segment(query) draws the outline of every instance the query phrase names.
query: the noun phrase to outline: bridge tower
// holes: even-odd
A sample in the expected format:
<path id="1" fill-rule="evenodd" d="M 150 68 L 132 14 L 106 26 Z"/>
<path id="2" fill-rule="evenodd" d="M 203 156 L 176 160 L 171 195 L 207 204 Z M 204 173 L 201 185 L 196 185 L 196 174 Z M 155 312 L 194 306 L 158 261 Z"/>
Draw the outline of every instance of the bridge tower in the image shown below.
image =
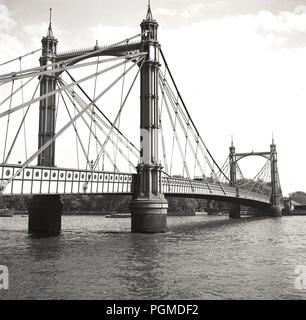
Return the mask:
<path id="1" fill-rule="evenodd" d="M 230 174 L 230 184 L 231 186 L 235 186 L 236 182 L 236 170 L 237 166 L 236 153 L 235 148 L 233 144 L 233 139 L 231 142 L 231 147 L 230 145 L 229 152 Z M 240 204 L 235 202 L 231 202 L 229 205 L 229 217 L 232 218 L 240 218 Z M 239 196 L 238 191 L 238 187 L 237 190 L 237 197 Z"/>
<path id="2" fill-rule="evenodd" d="M 151 9 L 149 3 L 146 18 L 140 23 L 142 35 L 141 40 L 141 50 L 147 53 L 146 58 L 141 70 L 140 79 L 140 140 L 141 146 L 140 157 L 140 161 L 137 167 L 137 179 L 133 197 L 130 203 L 131 213 L 131 226 L 132 232 L 149 233 L 165 232 L 167 229 L 167 223 L 166 219 L 168 204 L 162 193 L 161 182 L 161 173 L 162 167 L 159 160 L 158 149 L 159 124 L 158 95 L 158 71 L 160 66 L 159 59 L 159 45 L 157 37 L 158 24 L 152 15 Z"/>
<path id="3" fill-rule="evenodd" d="M 54 136 L 55 130 L 56 94 L 40 101 L 39 114 L 39 125 L 38 144 L 38 148 L 41 148 L 48 140 Z M 47 35 L 42 38 L 42 55 L 40 58 L 40 66 L 55 63 L 56 54 L 57 50 L 57 45 L 58 41 L 53 35 L 52 27 L 51 22 L 51 15 Z M 51 145 L 46 148 L 43 152 L 39 154 L 38 159 L 38 165 L 41 166 L 51 166 L 51 167 L 55 165 L 55 141 Z M 56 89 L 56 78 L 54 74 L 50 74 L 46 75 L 43 75 L 40 84 L 40 94 L 41 96 Z M 49 13 L 51 14 L 51 8 Z"/>
<path id="4" fill-rule="evenodd" d="M 35 195 L 32 200 L 29 207 L 29 232 L 34 233 L 48 233 L 55 234 L 60 232 L 61 226 L 61 215 L 62 205 L 59 195 Z M 56 96 L 55 94 L 44 99 L 40 100 L 39 113 L 39 123 L 38 144 L 38 148 L 41 148 L 48 140 L 54 136 L 55 132 Z M 47 35 L 42 38 L 42 55 L 39 60 L 41 66 L 54 63 L 56 58 L 58 41 L 53 34 L 51 18 L 52 9 L 50 9 L 50 20 Z M 44 150 L 44 151 L 39 154 L 37 166 L 55 167 L 55 141 Z M 41 96 L 56 89 L 56 78 L 55 74 L 41 75 L 40 82 L 40 94 Z"/>
<path id="5" fill-rule="evenodd" d="M 281 216 L 282 214 L 282 210 L 281 201 L 282 195 L 280 187 L 278 171 L 277 162 L 277 158 L 276 143 L 275 145 L 274 140 L 272 137 L 272 142 L 270 146 L 270 150 L 271 172 L 271 199 L 270 197 L 272 215 L 275 216 Z"/>

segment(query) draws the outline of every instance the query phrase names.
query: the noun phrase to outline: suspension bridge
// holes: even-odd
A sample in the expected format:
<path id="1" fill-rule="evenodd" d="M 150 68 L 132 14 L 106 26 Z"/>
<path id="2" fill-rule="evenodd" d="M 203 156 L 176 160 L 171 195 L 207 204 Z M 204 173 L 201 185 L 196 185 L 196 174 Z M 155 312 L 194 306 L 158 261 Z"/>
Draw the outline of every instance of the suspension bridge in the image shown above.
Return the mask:
<path id="1" fill-rule="evenodd" d="M 278 172 L 276 146 L 273 140 L 268 150 L 261 152 L 237 153 L 232 141 L 227 158 L 223 165 L 219 166 L 203 139 L 182 97 L 158 40 L 158 24 L 153 15 L 149 4 L 145 18 L 141 23 L 140 33 L 109 45 L 100 46 L 98 42 L 92 47 L 63 52 L 57 50 L 58 41 L 53 33 L 50 8 L 50 19 L 47 34 L 42 39 L 42 47 L 1 64 L 1 68 L 8 67 L 7 72 L 0 75 L 0 91 L 2 96 L 0 104 L 0 123 L 2 143 L 0 154 L 0 191 L 2 195 L 33 195 L 29 208 L 29 233 L 59 233 L 61 228 L 61 218 L 62 204 L 59 196 L 65 194 L 124 194 L 132 196 L 130 203 L 132 232 L 154 233 L 167 231 L 167 196 L 203 198 L 230 202 L 229 217 L 240 218 L 240 205 L 250 206 L 267 215 L 280 216 L 282 211 L 282 194 Z M 265 164 L 253 179 L 245 179 L 239 164 L 241 159 L 252 156 L 263 157 Z M 40 53 L 39 66 L 23 67 L 26 60 Z M 138 135 L 140 125 L 140 147 L 129 138 L 132 128 L 136 128 Z M 60 164 L 60 157 L 56 154 L 64 154 L 65 165 Z M 138 91 L 135 100 L 135 89 L 140 86 L 140 104 Z"/>

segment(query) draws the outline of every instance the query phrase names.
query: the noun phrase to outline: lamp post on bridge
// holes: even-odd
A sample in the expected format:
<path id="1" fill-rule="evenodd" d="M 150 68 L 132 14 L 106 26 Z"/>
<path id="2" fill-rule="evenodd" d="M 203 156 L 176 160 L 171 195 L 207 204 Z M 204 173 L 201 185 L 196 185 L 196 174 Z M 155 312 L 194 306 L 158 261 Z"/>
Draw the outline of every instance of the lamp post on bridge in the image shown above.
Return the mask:
<path id="1" fill-rule="evenodd" d="M 132 199 L 130 203 L 131 213 L 131 232 L 150 233 L 164 232 L 168 229 L 166 219 L 168 204 L 162 193 L 161 186 L 161 173 L 162 167 L 159 160 L 158 149 L 159 121 L 158 98 L 158 71 L 160 66 L 159 59 L 159 44 L 157 38 L 158 23 L 153 18 L 150 6 L 149 4 L 146 17 L 141 24 L 141 30 L 142 34 L 141 43 L 141 50 L 147 54 L 141 70 L 140 77 L 140 141 L 141 145 L 140 158 L 140 162 L 137 167 L 137 180 Z"/>

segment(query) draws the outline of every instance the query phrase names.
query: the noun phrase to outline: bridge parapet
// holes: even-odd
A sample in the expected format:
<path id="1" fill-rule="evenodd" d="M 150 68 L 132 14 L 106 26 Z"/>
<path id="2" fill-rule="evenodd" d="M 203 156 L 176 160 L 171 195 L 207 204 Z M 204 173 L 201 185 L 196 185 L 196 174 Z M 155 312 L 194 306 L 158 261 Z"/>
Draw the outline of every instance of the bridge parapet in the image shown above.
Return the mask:
<path id="1" fill-rule="evenodd" d="M 4 195 L 36 195 L 74 194 L 132 194 L 132 186 L 133 174 L 99 171 L 82 170 L 62 168 L 52 167 L 47 167 L 31 166 L 23 169 L 14 179 L 9 182 L 1 192 Z M 21 169 L 21 165 L 0 165 L 0 186 L 5 184 L 8 181 Z M 88 181 L 87 188 L 82 188 Z"/>
<path id="2" fill-rule="evenodd" d="M 23 195 L 46 194 L 132 194 L 135 174 L 100 171 L 81 170 L 68 168 L 30 166 L 23 169 L 1 192 L 4 195 Z M 222 198 L 225 202 L 227 198 L 229 199 L 242 199 L 270 204 L 270 197 L 243 189 L 239 189 L 238 196 L 236 187 L 223 184 L 213 183 L 208 183 L 203 181 L 191 180 L 184 178 L 171 177 L 163 176 L 161 182 L 162 192 L 167 195 L 174 195 L 195 196 Z M 4 185 L 8 181 L 22 168 L 20 165 L 10 164 L 0 164 L 0 185 Z M 88 184 L 86 190 L 82 187 L 88 180 Z"/>

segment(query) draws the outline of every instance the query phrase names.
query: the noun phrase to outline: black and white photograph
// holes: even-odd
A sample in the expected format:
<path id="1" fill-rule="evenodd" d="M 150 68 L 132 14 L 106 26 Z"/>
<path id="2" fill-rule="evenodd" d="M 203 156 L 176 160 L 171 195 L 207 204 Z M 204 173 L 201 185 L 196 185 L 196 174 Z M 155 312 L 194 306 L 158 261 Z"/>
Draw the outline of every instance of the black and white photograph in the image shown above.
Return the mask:
<path id="1" fill-rule="evenodd" d="M 104 300 L 99 312 L 102 318 L 121 319 L 195 318 L 204 314 L 200 302 L 216 300 L 306 300 L 306 156 L 305 139 L 306 117 L 306 0 L 0 0 L 0 300 Z"/>

